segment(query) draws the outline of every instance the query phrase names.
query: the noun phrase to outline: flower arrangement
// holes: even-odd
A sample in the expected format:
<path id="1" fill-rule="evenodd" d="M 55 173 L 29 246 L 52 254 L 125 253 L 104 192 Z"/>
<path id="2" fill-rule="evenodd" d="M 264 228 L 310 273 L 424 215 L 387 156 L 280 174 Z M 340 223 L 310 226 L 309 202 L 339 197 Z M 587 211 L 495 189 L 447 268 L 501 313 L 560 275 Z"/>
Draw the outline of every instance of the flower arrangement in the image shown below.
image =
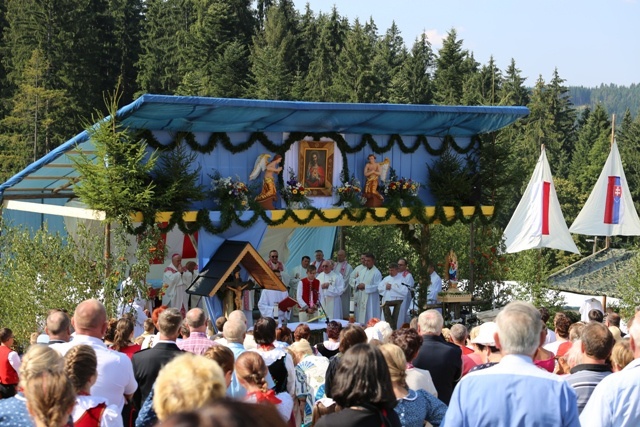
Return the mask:
<path id="1" fill-rule="evenodd" d="M 235 179 L 228 177 L 223 178 L 218 171 L 214 171 L 214 174 L 211 176 L 212 180 L 212 194 L 215 199 L 217 199 L 221 211 L 232 210 L 237 211 L 241 211 L 249 209 L 249 189 L 246 184 L 240 181 L 239 178 Z"/>
<path id="2" fill-rule="evenodd" d="M 281 196 L 288 206 L 294 208 L 305 208 L 310 206 L 310 201 L 307 196 L 310 192 L 298 180 L 293 169 L 289 168 L 288 172 L 289 178 L 285 183 L 284 187 L 281 190 Z"/>
<path id="3" fill-rule="evenodd" d="M 419 183 L 407 178 L 398 178 L 394 170 L 392 168 L 390 174 L 390 179 L 382 184 L 383 188 L 382 193 L 384 197 L 386 205 L 392 207 L 400 207 L 404 205 L 414 205 L 419 202 L 418 195 L 418 191 L 420 187 Z"/>
<path id="4" fill-rule="evenodd" d="M 342 205 L 345 207 L 358 207 L 362 206 L 362 189 L 358 180 L 353 176 L 348 180 L 343 182 L 340 186 L 335 188 L 335 192 L 338 197 L 338 205 Z"/>

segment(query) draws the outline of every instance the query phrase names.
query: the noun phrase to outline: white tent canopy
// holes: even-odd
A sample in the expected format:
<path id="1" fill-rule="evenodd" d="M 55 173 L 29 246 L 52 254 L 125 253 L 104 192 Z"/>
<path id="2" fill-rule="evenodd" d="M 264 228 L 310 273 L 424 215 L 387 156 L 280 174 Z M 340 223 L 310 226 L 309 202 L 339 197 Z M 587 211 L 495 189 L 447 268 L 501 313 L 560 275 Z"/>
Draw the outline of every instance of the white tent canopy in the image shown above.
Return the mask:
<path id="1" fill-rule="evenodd" d="M 627 236 L 640 235 L 640 219 L 637 214 L 623 169 L 617 144 L 614 140 L 609 155 L 600 176 L 585 205 L 570 228 L 570 232 L 578 234 L 597 236 L 606 236 L 623 235 Z"/>
<path id="2" fill-rule="evenodd" d="M 531 179 L 520 202 L 504 232 L 507 253 L 513 253 L 529 249 L 547 247 L 576 253 L 580 253 L 569 232 L 560 207 L 544 146 Z"/>

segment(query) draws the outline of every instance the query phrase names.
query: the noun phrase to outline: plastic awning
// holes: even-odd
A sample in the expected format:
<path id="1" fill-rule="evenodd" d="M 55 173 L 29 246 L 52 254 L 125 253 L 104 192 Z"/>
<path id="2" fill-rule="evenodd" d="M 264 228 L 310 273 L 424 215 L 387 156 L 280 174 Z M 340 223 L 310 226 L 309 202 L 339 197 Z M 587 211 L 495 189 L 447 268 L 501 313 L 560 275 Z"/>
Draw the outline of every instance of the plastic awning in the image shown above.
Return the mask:
<path id="1" fill-rule="evenodd" d="M 153 131 L 208 133 L 219 132 L 338 132 L 343 134 L 406 135 L 469 137 L 498 130 L 510 124 L 529 113 L 527 107 L 455 106 L 383 104 L 356 104 L 234 99 L 156 95 L 143 95 L 135 101 L 119 110 L 117 116 L 125 126 L 133 130 L 146 129 Z M 92 154 L 92 148 L 87 131 L 83 131 L 12 177 L 0 186 L 0 197 L 35 198 L 68 197 L 72 195 L 72 179 L 78 176 L 70 157 L 78 154 L 78 146 L 88 155 Z"/>

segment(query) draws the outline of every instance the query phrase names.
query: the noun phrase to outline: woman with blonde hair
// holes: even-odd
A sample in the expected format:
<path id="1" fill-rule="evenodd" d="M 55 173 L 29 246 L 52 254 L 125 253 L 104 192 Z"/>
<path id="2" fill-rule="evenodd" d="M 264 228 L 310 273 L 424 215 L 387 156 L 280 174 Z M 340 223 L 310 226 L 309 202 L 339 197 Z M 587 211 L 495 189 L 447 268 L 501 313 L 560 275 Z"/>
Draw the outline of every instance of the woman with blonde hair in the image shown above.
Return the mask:
<path id="1" fill-rule="evenodd" d="M 18 393 L 14 396 L 10 398 L 0 400 L 0 425 L 11 425 L 21 427 L 31 427 L 34 425 L 28 410 L 25 394 L 23 392 L 31 379 L 45 371 L 63 373 L 64 361 L 60 354 L 48 346 L 36 344 L 31 346 L 23 358 L 20 370 L 20 381 L 18 385 Z"/>
<path id="2" fill-rule="evenodd" d="M 379 347 L 388 366 L 394 393 L 397 399 L 397 405 L 393 408 L 398 416 L 403 427 L 422 427 L 426 420 L 433 425 L 439 426 L 447 410 L 447 406 L 441 401 L 424 390 L 412 390 L 407 387 L 406 382 L 406 358 L 403 350 L 395 344 L 385 344 Z"/>
<path id="3" fill-rule="evenodd" d="M 76 402 L 72 412 L 72 416 L 75 427 L 104 427 L 119 426 L 123 423 L 120 411 L 116 405 L 108 405 L 106 398 L 99 396 L 90 396 L 90 389 L 97 379 L 97 357 L 94 349 L 87 345 L 78 345 L 70 349 L 64 357 L 65 361 L 65 371 L 71 382 L 76 394 Z"/>
<path id="4" fill-rule="evenodd" d="M 225 380 L 223 372 L 219 365 L 214 361 L 202 356 L 189 353 L 185 353 L 173 359 L 160 370 L 154 386 L 153 407 L 159 420 L 162 421 L 174 413 L 193 410 L 197 409 L 225 396 L 226 390 Z"/>
<path id="5" fill-rule="evenodd" d="M 286 390 L 276 394 L 273 389 L 268 389 L 266 378 L 268 371 L 267 365 L 259 353 L 248 351 L 241 354 L 236 361 L 235 368 L 237 378 L 240 383 L 247 391 L 245 401 L 255 403 L 265 403 L 275 405 L 284 421 L 290 421 L 293 414 L 293 400 L 290 394 Z"/>
<path id="6" fill-rule="evenodd" d="M 615 344 L 612 350 L 610 358 L 613 372 L 618 372 L 625 368 L 630 362 L 634 360 L 634 355 L 631 349 L 630 343 L 629 339 L 622 339 L 621 341 Z"/>
<path id="7" fill-rule="evenodd" d="M 69 417 L 74 408 L 75 400 L 75 393 L 70 380 L 64 372 L 44 370 L 33 375 L 26 384 L 24 390 L 24 395 L 27 401 L 26 404 L 36 427 L 62 427 L 69 424 Z"/>

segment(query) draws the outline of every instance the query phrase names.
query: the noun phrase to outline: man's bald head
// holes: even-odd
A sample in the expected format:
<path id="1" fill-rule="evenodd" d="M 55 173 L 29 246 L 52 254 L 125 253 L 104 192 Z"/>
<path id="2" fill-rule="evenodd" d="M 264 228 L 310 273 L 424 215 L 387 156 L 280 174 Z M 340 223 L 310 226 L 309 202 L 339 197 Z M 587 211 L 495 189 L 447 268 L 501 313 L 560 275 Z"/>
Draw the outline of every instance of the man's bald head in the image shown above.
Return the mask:
<path id="1" fill-rule="evenodd" d="M 206 328 L 206 317 L 203 310 L 199 308 L 193 308 L 187 312 L 186 317 L 186 322 L 191 332 L 195 331 L 204 332 Z"/>
<path id="2" fill-rule="evenodd" d="M 106 310 L 103 304 L 99 301 L 95 299 L 91 299 L 81 302 L 76 308 L 72 321 L 74 327 L 78 334 L 93 336 L 101 339 L 106 328 L 106 322 L 107 318 L 106 314 Z"/>
<path id="3" fill-rule="evenodd" d="M 69 317 L 64 311 L 58 310 L 52 310 L 47 317 L 46 322 L 45 331 L 50 339 L 59 339 L 64 341 L 68 341 L 70 336 L 70 328 L 71 322 Z"/>
<path id="4" fill-rule="evenodd" d="M 247 319 L 245 313 L 241 310 L 235 310 L 230 313 L 228 317 L 228 321 L 239 321 L 247 325 Z"/>

